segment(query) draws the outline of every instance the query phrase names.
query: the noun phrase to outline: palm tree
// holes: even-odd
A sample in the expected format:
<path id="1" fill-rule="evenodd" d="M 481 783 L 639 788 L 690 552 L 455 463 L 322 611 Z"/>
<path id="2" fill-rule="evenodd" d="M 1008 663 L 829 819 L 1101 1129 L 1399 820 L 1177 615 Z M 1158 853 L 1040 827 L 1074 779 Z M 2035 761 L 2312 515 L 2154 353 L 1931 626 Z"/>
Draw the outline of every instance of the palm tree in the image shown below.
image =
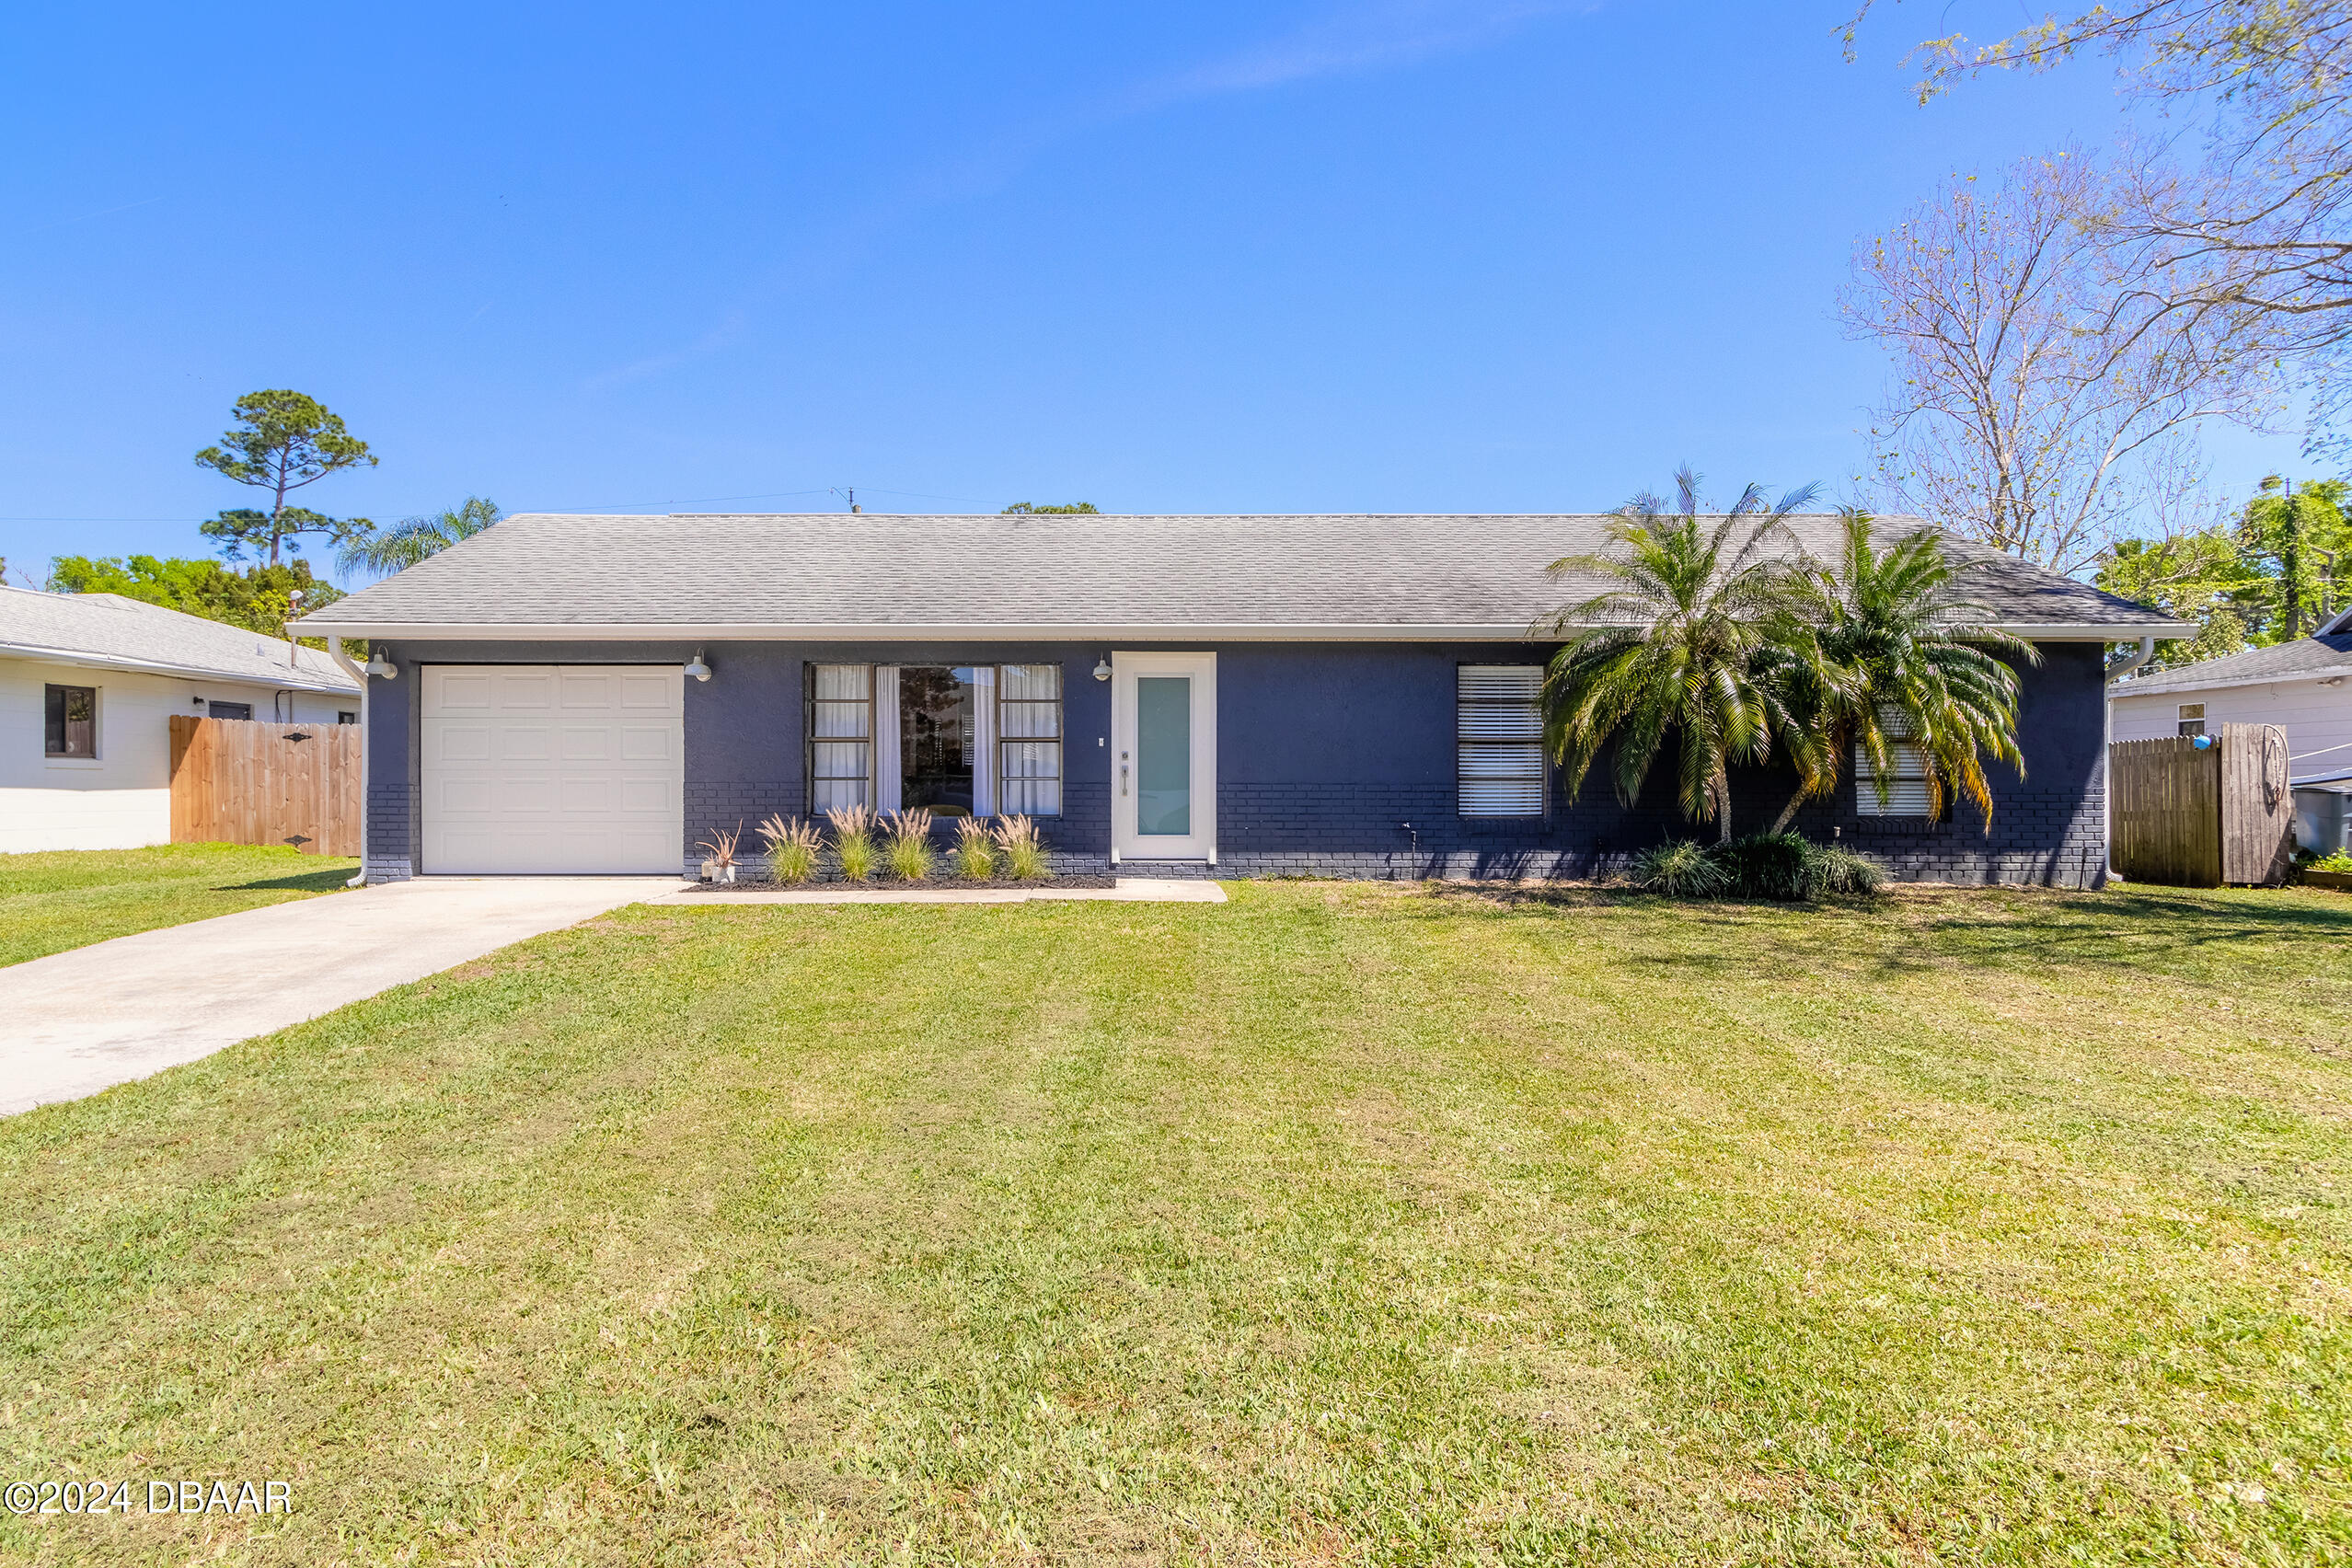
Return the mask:
<path id="1" fill-rule="evenodd" d="M 496 524 L 502 514 L 494 502 L 486 498 L 469 497 L 462 504 L 430 516 L 411 516 L 349 545 L 338 558 L 344 571 L 369 571 L 386 575 L 402 571 Z"/>
<path id="2" fill-rule="evenodd" d="M 1568 640 L 1551 663 L 1544 686 L 1546 744 L 1575 793 L 1604 745 L 1616 737 L 1614 769 L 1620 801 L 1632 804 L 1670 731 L 1679 737 L 1678 800 L 1686 818 L 1714 821 L 1720 841 L 1730 839 L 1729 768 L 1733 763 L 1768 756 L 1773 735 L 1797 730 L 1774 687 L 1753 673 L 1768 639 L 1793 622 L 1795 575 L 1770 548 L 1789 514 L 1810 502 L 1817 487 L 1805 486 L 1770 504 L 1754 483 L 1711 525 L 1701 521 L 1698 477 L 1686 466 L 1677 473 L 1677 507 L 1648 492 L 1629 502 L 1609 530 L 1616 550 L 1566 557 L 1549 568 L 1552 579 L 1598 577 L 1605 590 L 1535 623 L 1530 634 Z"/>
<path id="3" fill-rule="evenodd" d="M 1950 559 L 1934 530 L 1920 529 L 1877 548 L 1867 513 L 1843 509 L 1842 559 L 1835 568 L 1809 559 L 1794 582 L 1793 622 L 1776 630 L 1757 674 L 1777 693 L 1791 721 L 1789 751 L 1799 766 L 1800 786 L 1771 829 L 1784 832 L 1803 801 L 1830 793 L 1850 746 L 1869 761 L 1882 805 L 1888 800 L 1896 746 L 1915 746 L 1925 755 L 1931 813 L 1941 816 L 1946 799 L 1955 794 L 1977 806 L 1989 829 L 1992 802 L 1981 764 L 1985 755 L 2023 768 L 2014 732 L 2018 687 L 2015 673 L 1997 653 L 2030 663 L 2040 662 L 2035 646 L 1989 624 L 1990 611 L 1965 594 L 1966 577 L 1979 568 Z"/>

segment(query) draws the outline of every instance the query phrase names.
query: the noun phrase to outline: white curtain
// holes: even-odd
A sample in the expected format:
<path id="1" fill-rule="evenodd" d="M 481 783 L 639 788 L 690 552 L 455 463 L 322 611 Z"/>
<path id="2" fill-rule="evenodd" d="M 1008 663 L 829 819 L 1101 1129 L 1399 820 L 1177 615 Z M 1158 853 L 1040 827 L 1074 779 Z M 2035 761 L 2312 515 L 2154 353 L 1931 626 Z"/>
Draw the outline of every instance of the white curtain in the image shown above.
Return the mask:
<path id="1" fill-rule="evenodd" d="M 883 664 L 874 666 L 873 733 L 872 744 L 873 796 L 876 811 L 886 813 L 901 810 L 903 798 L 903 772 L 901 752 L 900 667 Z"/>
<path id="2" fill-rule="evenodd" d="M 973 668 L 974 698 L 973 813 L 978 817 L 993 816 L 997 812 L 998 718 L 997 704 L 997 667 L 976 666 Z"/>

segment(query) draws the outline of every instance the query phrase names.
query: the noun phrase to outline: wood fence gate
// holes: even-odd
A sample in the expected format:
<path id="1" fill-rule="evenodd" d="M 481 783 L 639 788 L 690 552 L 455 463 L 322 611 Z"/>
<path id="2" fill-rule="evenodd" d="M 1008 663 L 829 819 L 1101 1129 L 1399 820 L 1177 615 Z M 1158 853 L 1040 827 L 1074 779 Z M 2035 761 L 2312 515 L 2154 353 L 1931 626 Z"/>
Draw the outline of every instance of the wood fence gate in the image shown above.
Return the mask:
<path id="1" fill-rule="evenodd" d="M 2109 754 L 2111 856 L 2116 871 L 2127 880 L 2171 885 L 2269 884 L 2284 880 L 2292 854 L 2293 813 L 2285 731 L 2268 724 L 2224 724 L 2212 744 L 2201 749 L 2191 736 L 2114 744 Z"/>
<path id="2" fill-rule="evenodd" d="M 347 857 L 359 855 L 363 768 L 361 729 L 358 725 L 284 724 L 173 715 L 170 720 L 170 811 L 172 841 L 294 845 L 305 853 Z"/>

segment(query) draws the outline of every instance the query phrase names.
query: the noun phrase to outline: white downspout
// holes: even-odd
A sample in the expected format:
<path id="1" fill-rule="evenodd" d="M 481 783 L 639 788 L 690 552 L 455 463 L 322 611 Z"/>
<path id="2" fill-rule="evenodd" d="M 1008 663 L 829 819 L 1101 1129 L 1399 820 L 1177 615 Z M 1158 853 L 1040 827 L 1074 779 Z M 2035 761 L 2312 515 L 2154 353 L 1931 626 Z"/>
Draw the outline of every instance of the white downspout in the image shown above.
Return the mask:
<path id="1" fill-rule="evenodd" d="M 2154 653 L 2157 638 L 2151 634 L 2139 638 L 2138 652 L 2111 662 L 2105 668 L 2103 693 L 2104 729 L 2102 755 L 2103 840 L 2103 863 L 2106 877 L 2115 881 L 2116 873 L 2112 861 L 2112 784 L 2111 763 L 2113 738 L 2113 687 L 2120 679 L 2145 665 Z"/>
<path id="2" fill-rule="evenodd" d="M 361 819 L 361 868 L 345 885 L 351 889 L 365 885 L 367 864 L 368 778 L 365 760 L 368 744 L 368 678 L 366 671 L 352 661 L 345 651 L 342 638 L 331 635 L 326 638 L 327 648 L 339 666 L 359 683 L 361 696 L 360 726 L 362 730 L 363 764 Z"/>

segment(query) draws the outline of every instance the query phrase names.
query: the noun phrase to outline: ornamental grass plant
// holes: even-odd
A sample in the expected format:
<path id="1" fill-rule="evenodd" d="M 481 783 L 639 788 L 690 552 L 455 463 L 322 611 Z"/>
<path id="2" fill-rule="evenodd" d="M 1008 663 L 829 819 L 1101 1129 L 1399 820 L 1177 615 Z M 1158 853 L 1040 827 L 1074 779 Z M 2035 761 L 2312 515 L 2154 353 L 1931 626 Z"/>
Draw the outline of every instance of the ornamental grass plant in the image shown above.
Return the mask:
<path id="1" fill-rule="evenodd" d="M 917 882 L 928 880 L 933 868 L 936 855 L 928 840 L 934 816 L 928 810 L 916 809 L 892 813 L 885 820 L 888 841 L 884 858 L 893 874 L 901 881 Z"/>
<path id="2" fill-rule="evenodd" d="M 875 836 L 878 822 L 870 808 L 861 803 L 830 810 L 825 814 L 833 831 L 835 854 L 844 879 L 855 883 L 870 880 L 878 857 Z"/>
<path id="3" fill-rule="evenodd" d="M 1039 831 L 1032 819 L 1023 813 L 999 817 L 993 833 L 994 839 L 1005 860 L 1007 874 L 1018 881 L 1039 881 L 1050 879 L 1052 873 Z"/>
<path id="4" fill-rule="evenodd" d="M 988 825 L 985 819 L 967 816 L 956 820 L 958 841 L 953 852 L 953 862 L 957 875 L 968 880 L 982 881 L 990 879 L 996 871 L 996 854 Z"/>
<path id="5" fill-rule="evenodd" d="M 756 825 L 769 856 L 769 881 L 781 885 L 797 885 L 808 882 L 814 872 L 823 840 L 820 832 L 813 823 L 775 813 Z"/>

